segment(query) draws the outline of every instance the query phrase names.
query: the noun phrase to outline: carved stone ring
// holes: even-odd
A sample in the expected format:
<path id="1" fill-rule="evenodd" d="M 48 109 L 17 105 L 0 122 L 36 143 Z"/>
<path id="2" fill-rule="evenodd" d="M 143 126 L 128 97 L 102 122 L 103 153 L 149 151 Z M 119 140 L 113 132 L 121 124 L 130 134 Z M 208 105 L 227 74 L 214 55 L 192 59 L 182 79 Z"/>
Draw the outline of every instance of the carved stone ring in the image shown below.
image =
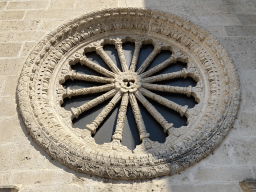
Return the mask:
<path id="1" fill-rule="evenodd" d="M 230 129 L 236 117 L 240 100 L 240 91 L 237 73 L 227 53 L 217 40 L 204 30 L 191 22 L 171 14 L 144 9 L 132 8 L 120 8 L 116 9 L 108 9 L 84 15 L 61 26 L 42 39 L 35 47 L 28 57 L 21 73 L 17 90 L 19 108 L 24 122 L 30 134 L 41 147 L 51 156 L 71 168 L 84 173 L 114 179 L 143 179 L 175 174 L 189 167 L 208 155 L 218 146 Z M 98 145 L 92 136 L 120 100 L 121 102 L 114 133 L 111 142 Z M 141 143 L 133 151 L 122 145 L 124 123 L 126 118 L 127 107 L 130 103 L 140 136 Z M 161 126 L 168 135 L 164 143 L 152 141 L 142 118 L 138 102 L 144 107 Z M 147 98 L 155 101 L 187 118 L 187 125 L 176 129 L 172 122 L 168 122 L 163 116 L 150 102 Z M 108 104 L 92 122 L 88 122 L 85 129 L 74 128 L 72 122 L 73 118 L 78 118 L 81 114 L 107 100 Z M 61 106 L 63 99 L 100 92 L 103 94 L 76 108 L 67 111 Z M 159 95 L 154 91 L 184 94 L 188 97 L 194 97 L 197 103 L 192 109 L 187 106 L 180 105 Z M 68 79 L 103 83 L 104 85 L 72 90 L 61 85 Z M 162 85 L 161 81 L 188 77 L 193 78 L 196 82 L 196 86 L 183 87 L 166 85 Z M 106 53 L 102 47 L 107 44 L 115 45 L 121 65 L 120 70 Z M 130 67 L 128 67 L 123 51 L 122 45 L 127 42 L 135 43 L 135 48 Z M 136 68 L 142 44 L 152 44 L 154 49 L 140 66 Z M 168 50 L 173 53 L 168 59 L 152 68 L 147 69 L 154 59 L 161 50 Z M 158 75 L 156 73 L 179 61 L 186 63 L 187 67 L 179 71 L 165 74 Z M 79 63 L 101 74 L 101 76 L 87 75 L 76 72 L 70 67 Z M 87 58 L 86 53 L 94 51 L 102 58 L 108 69 L 101 66 Z"/>

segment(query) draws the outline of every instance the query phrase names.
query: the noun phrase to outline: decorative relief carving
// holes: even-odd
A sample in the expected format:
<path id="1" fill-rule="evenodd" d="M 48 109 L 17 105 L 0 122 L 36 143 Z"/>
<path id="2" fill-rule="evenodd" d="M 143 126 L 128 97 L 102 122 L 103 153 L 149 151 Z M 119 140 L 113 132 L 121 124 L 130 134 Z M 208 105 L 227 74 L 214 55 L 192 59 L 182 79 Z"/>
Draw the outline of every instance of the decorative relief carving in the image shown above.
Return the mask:
<path id="1" fill-rule="evenodd" d="M 236 71 L 227 53 L 219 43 L 206 31 L 190 22 L 170 14 L 143 9 L 131 8 L 123 8 L 121 9 L 108 9 L 82 16 L 56 29 L 37 44 L 28 57 L 21 74 L 17 90 L 19 107 L 26 127 L 32 136 L 42 148 L 54 158 L 77 171 L 108 178 L 119 179 L 141 179 L 150 178 L 177 173 L 192 165 L 208 155 L 218 146 L 230 129 L 236 116 L 240 100 L 240 92 L 239 83 Z M 101 145 L 96 144 L 92 135 L 110 112 L 121 99 L 121 105 L 112 142 Z M 121 144 L 127 107 L 130 102 L 142 143 L 132 151 Z M 151 141 L 138 106 L 139 101 L 164 129 L 168 136 L 163 144 Z M 78 118 L 80 114 L 109 99 L 110 101 L 97 117 L 83 130 L 72 127 L 72 119 Z M 172 122 L 168 122 L 147 99 L 147 97 L 179 113 L 187 118 L 187 125 L 175 129 Z M 101 92 L 107 92 L 96 98 L 70 111 L 64 110 L 60 105 L 65 97 L 70 97 Z M 152 90 L 183 94 L 194 97 L 198 103 L 193 109 L 178 104 L 152 92 Z M 98 82 L 107 84 L 98 87 L 84 88 L 76 90 L 64 89 L 62 85 L 67 79 Z M 155 84 L 163 80 L 192 77 L 197 83 L 195 87 L 181 87 Z M 154 50 L 136 71 L 136 66 L 141 46 L 149 43 L 154 45 Z M 79 62 L 100 73 L 103 77 L 75 73 L 70 66 Z M 121 45 L 127 41 L 135 43 L 135 51 L 129 69 Z M 188 67 L 180 71 L 162 75 L 154 74 L 178 61 L 186 62 Z M 122 69 L 121 71 L 102 48 L 106 44 L 113 44 L 116 48 Z M 149 70 L 147 68 L 155 57 L 162 50 L 169 50 L 173 53 L 170 58 Z M 96 51 L 111 70 L 106 69 L 87 59 L 85 52 Z"/>

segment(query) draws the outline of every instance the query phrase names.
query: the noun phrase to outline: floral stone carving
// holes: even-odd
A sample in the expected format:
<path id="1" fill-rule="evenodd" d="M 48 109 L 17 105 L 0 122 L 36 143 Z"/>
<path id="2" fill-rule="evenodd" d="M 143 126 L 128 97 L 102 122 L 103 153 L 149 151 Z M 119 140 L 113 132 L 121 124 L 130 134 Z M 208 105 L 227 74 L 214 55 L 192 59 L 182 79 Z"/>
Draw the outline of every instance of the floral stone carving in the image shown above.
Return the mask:
<path id="1" fill-rule="evenodd" d="M 219 43 L 205 30 L 188 21 L 171 14 L 144 9 L 130 8 L 121 8 L 119 9 L 108 9 L 84 15 L 61 26 L 42 39 L 35 47 L 28 57 L 21 73 L 17 90 L 19 108 L 25 124 L 32 137 L 49 155 L 66 165 L 80 172 L 115 179 L 143 179 L 174 174 L 183 170 L 204 158 L 218 146 L 230 129 L 236 117 L 240 99 L 239 80 L 235 69 L 227 53 Z M 92 135 L 120 99 L 121 102 L 115 130 L 112 138 L 112 142 L 101 145 L 96 144 Z M 132 151 L 121 144 L 127 107 L 130 102 L 140 136 L 141 143 Z M 164 143 L 160 143 L 150 140 L 150 136 L 145 126 L 138 105 L 139 101 L 164 129 L 162 130 L 169 134 Z M 187 125 L 179 128 L 174 128 L 172 123 L 167 121 L 147 99 L 148 97 L 187 117 Z M 90 109 L 107 99 L 111 100 L 93 122 L 89 122 L 85 129 L 73 128 L 71 121 L 85 111 Z M 60 106 L 64 98 L 94 93 L 107 92 L 100 96 L 68 112 Z M 185 94 L 194 97 L 198 104 L 193 108 L 182 106 L 159 95 L 152 92 L 152 90 Z M 68 79 L 75 79 L 105 83 L 104 85 L 74 90 L 66 89 L 61 85 Z M 190 76 L 197 82 L 195 87 L 181 87 L 155 84 L 166 79 L 183 78 Z M 154 44 L 154 50 L 137 70 L 135 70 L 141 46 L 148 43 Z M 127 67 L 121 44 L 128 41 L 135 43 L 135 49 L 130 68 Z M 169 50 L 173 53 L 170 58 L 150 70 L 146 70 L 150 63 L 161 50 Z M 187 68 L 177 72 L 161 75 L 154 74 L 177 61 L 187 62 Z M 104 44 L 115 44 L 122 69 L 121 71 L 105 52 L 103 48 Z M 70 68 L 78 62 L 100 73 L 102 77 L 77 73 Z M 87 58 L 85 52 L 96 51 L 108 66 L 110 70 L 105 69 Z"/>

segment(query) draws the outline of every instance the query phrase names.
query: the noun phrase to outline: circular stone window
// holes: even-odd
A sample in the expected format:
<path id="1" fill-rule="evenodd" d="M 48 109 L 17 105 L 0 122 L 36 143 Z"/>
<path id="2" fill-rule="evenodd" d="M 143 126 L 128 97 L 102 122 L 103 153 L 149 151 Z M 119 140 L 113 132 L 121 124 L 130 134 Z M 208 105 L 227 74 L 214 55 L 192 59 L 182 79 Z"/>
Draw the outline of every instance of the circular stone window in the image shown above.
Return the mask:
<path id="1" fill-rule="evenodd" d="M 85 15 L 59 27 L 39 42 L 30 54 L 24 66 L 20 77 L 17 91 L 19 108 L 25 124 L 29 132 L 39 145 L 51 156 L 66 165 L 78 171 L 107 178 L 120 179 L 144 179 L 177 173 L 192 165 L 208 155 L 218 146 L 231 127 L 236 117 L 240 98 L 240 92 L 239 83 L 236 71 L 225 50 L 208 32 L 186 20 L 170 14 L 143 9 L 129 8 L 109 9 Z M 122 144 L 124 128 L 128 105 L 131 107 L 141 143 L 131 150 Z M 111 141 L 101 144 L 97 144 L 93 136 L 108 117 L 118 103 L 120 106 Z M 167 135 L 163 143 L 152 140 L 141 111 L 141 105 L 161 127 L 163 132 Z M 187 124 L 176 128 L 171 120 L 167 121 L 163 114 L 151 102 L 153 101 L 186 118 Z M 77 128 L 73 127 L 73 121 L 103 102 L 108 102 L 93 120 L 86 122 L 85 128 Z M 98 93 L 98 95 L 76 107 L 67 110 L 62 106 L 64 99 L 73 98 Z M 182 95 L 188 98 L 194 98 L 196 105 L 192 107 L 180 104 L 165 97 L 160 93 L 166 93 Z M 76 89 L 65 88 L 64 84 L 69 80 L 98 83 L 98 85 Z M 164 81 L 178 79 L 192 78 L 196 86 L 180 86 L 166 85 Z M 104 50 L 104 45 L 113 45 L 117 52 L 120 68 Z M 153 46 L 153 50 L 139 66 L 138 59 L 141 53 L 141 47 L 149 44 Z M 134 44 L 132 59 L 129 63 L 125 56 L 123 46 L 127 41 Z M 168 51 L 172 54 L 165 60 L 152 67 L 152 62 L 161 51 Z M 160 73 L 167 68 L 176 65 L 180 61 L 187 65 L 180 70 L 168 73 Z M 72 68 L 78 64 L 94 71 L 96 75 L 80 73 Z M 91 52 L 96 52 L 105 65 L 101 65 L 86 56 Z"/>

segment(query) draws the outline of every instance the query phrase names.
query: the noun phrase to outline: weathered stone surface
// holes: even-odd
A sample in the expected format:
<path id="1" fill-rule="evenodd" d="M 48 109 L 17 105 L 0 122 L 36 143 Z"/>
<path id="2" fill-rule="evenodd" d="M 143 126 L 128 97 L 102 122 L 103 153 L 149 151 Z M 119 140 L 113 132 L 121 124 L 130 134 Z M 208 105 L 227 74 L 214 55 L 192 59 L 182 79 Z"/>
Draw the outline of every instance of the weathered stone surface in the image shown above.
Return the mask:
<path id="1" fill-rule="evenodd" d="M 238 70 L 255 70 L 256 68 L 256 64 L 255 66 L 256 60 L 256 51 L 252 50 L 247 52 L 246 51 L 234 52 L 230 53 L 230 54 L 232 57 L 235 65 Z"/>
<path id="2" fill-rule="evenodd" d="M 8 2 L 0 2 L 0 10 L 4 9 L 6 7 L 7 3 Z"/>
<path id="3" fill-rule="evenodd" d="M 224 14 L 214 14 L 216 15 L 205 16 L 201 16 L 199 17 L 199 21 L 205 26 L 211 26 L 218 25 L 216 26 L 223 25 L 237 25 L 241 24 L 239 20 L 236 15 Z"/>
<path id="4" fill-rule="evenodd" d="M 235 157 L 234 159 L 237 164 L 245 164 L 250 163 L 255 164 L 256 160 L 255 161 L 256 152 L 254 149 L 256 146 L 256 141 L 255 139 L 256 137 L 251 137 L 249 138 L 245 137 L 243 138 L 235 138 L 231 141 L 230 142 L 232 146 L 234 149 L 233 156 Z M 249 176 L 248 178 L 250 178 Z"/>
<path id="5" fill-rule="evenodd" d="M 51 0 L 50 2 L 49 9 L 73 9 L 75 5 L 76 1 L 77 0 L 63 0 L 61 3 L 57 0 Z"/>
<path id="6" fill-rule="evenodd" d="M 45 31 L 36 31 L 38 32 L 32 31 L 22 31 L 20 32 L 16 31 L 14 32 L 7 32 L 1 33 L 0 31 L 0 42 L 17 42 L 32 41 L 36 41 L 45 35 Z"/>
<path id="7" fill-rule="evenodd" d="M 196 14 L 204 16 L 210 15 L 225 14 L 255 14 L 256 8 L 253 4 L 253 2 L 248 1 L 245 3 L 244 1 L 243 3 L 241 2 L 236 3 L 233 1 L 220 1 L 216 2 L 212 1 L 204 1 L 206 2 L 201 1 L 197 1 L 193 6 L 192 2 L 191 4 L 188 8 L 193 10 Z M 183 6 L 186 6 L 187 8 L 187 3 Z M 189 1 L 188 4 L 190 3 Z"/>
<path id="8" fill-rule="evenodd" d="M 241 112 L 238 116 L 238 120 L 236 121 L 234 125 L 234 130 L 235 128 L 236 133 L 242 136 L 256 136 L 256 131 L 255 126 L 256 128 L 256 123 L 255 118 L 256 120 L 256 114 L 255 114 L 251 111 L 246 112 L 248 111 L 242 112 L 241 110 Z"/>
<path id="9" fill-rule="evenodd" d="M 90 7 L 90 11 L 93 11 L 98 10 L 98 7 L 101 7 L 101 9 L 106 8 L 118 7 L 118 0 L 108 0 L 108 3 L 106 3 L 100 0 L 77 0 L 75 4 L 75 8 L 79 9 L 83 7 Z"/>
<path id="10" fill-rule="evenodd" d="M 22 19 L 24 17 L 25 11 L 23 10 L 21 11 L 4 11 L 0 13 L 0 20 L 13 20 Z"/>
<path id="11" fill-rule="evenodd" d="M 24 43 L 24 44 L 22 48 L 20 56 L 23 57 L 27 57 L 28 55 L 36 44 L 35 42 L 28 42 Z"/>
<path id="12" fill-rule="evenodd" d="M 236 16 L 238 17 L 238 18 L 242 25 L 252 25 L 256 24 L 256 18 L 255 20 L 256 14 L 251 15 L 249 14 L 241 14 Z"/>
<path id="13" fill-rule="evenodd" d="M 7 75 L 6 80 L 2 94 L 2 96 L 6 96 L 11 97 L 15 95 L 16 91 L 16 87 L 18 80 L 19 77 L 17 76 L 8 76 Z"/>
<path id="14" fill-rule="evenodd" d="M 250 168 L 245 166 L 244 167 L 238 166 L 230 166 L 226 167 L 207 167 L 199 168 L 195 174 L 195 178 L 194 179 L 198 181 L 217 181 L 221 182 L 230 181 L 239 181 L 248 178 L 252 178 L 252 172 Z"/>
<path id="15" fill-rule="evenodd" d="M 118 3 L 119 7 L 144 7 L 146 3 L 146 2 L 143 1 L 145 0 L 128 0 L 130 1 L 123 0 L 119 0 Z"/>
<path id="16" fill-rule="evenodd" d="M 14 96 L 12 97 L 1 97 L 0 100 L 0 117 L 5 116 L 3 117 L 12 116 L 17 116 L 16 106 L 17 108 L 16 102 L 14 98 Z"/>
<path id="17" fill-rule="evenodd" d="M 256 37 L 221 37 L 219 38 L 222 43 L 226 49 L 230 52 L 239 52 L 254 51 L 256 44 Z"/>
<path id="18" fill-rule="evenodd" d="M 2 95 L 5 87 L 6 81 L 6 77 L 4 76 L 0 76 L 0 98 Z"/>
<path id="19" fill-rule="evenodd" d="M 0 57 L 15 57 L 19 55 L 19 52 L 22 46 L 22 44 L 20 43 L 0 43 Z"/>
<path id="20" fill-rule="evenodd" d="M 214 35 L 218 37 L 223 37 L 227 36 L 227 34 L 223 26 L 210 26 L 206 28 Z"/>
<path id="21" fill-rule="evenodd" d="M 9 117 L 1 117 L 0 120 L 1 127 L 0 128 L 0 144 L 2 145 L 9 142 L 24 144 L 24 143 L 28 143 L 25 134 L 20 125 L 20 122 L 15 115 L 13 118 L 13 116 L 11 117 L 7 116 Z"/>
<path id="22" fill-rule="evenodd" d="M 14 58 L 10 59 L 0 59 L 0 75 L 7 75 L 5 76 L 12 75 L 19 75 L 21 71 L 23 65 L 25 61 L 25 59 L 23 58 Z M 21 46 L 21 44 L 17 44 L 20 46 Z M 3 50 L 5 48 L 3 45 Z M 1 48 L 1 43 L 0 46 Z M 4 45 L 6 44 L 2 44 Z"/>
<path id="23" fill-rule="evenodd" d="M 170 190 L 170 191 L 177 192 L 183 192 L 187 191 L 192 192 L 204 192 L 208 191 L 229 192 L 240 192 L 240 188 L 238 184 L 224 184 L 217 183 L 219 184 L 198 184 L 176 185 L 171 185 Z"/>
<path id="24" fill-rule="evenodd" d="M 2 20 L 4 21 L 0 21 L 0 31 L 7 31 L 11 30 L 20 31 L 35 30 L 37 29 L 39 24 L 40 24 L 40 20 L 16 20 L 10 21 Z"/>
<path id="25" fill-rule="evenodd" d="M 65 20 L 43 20 L 42 22 L 41 20 L 38 30 L 47 31 L 51 31 L 55 29 L 56 27 L 57 26 L 58 26 L 64 23 Z"/>
<path id="26" fill-rule="evenodd" d="M 231 146 L 228 142 L 224 144 L 215 150 L 213 154 L 209 156 L 208 161 L 209 163 L 213 164 L 224 165 L 229 164 L 233 164 L 233 159 L 232 152 L 231 154 L 232 148 Z"/>
<path id="27" fill-rule="evenodd" d="M 24 9 L 28 10 L 31 9 L 43 9 L 47 7 L 48 3 L 48 1 L 22 1 L 20 2 L 10 2 L 7 7 L 7 9 Z"/>
<path id="28" fill-rule="evenodd" d="M 34 19 L 38 20 L 39 19 L 56 19 L 60 20 L 61 19 L 70 20 L 70 19 L 75 17 L 89 12 L 89 10 L 87 9 L 81 9 L 81 6 L 80 9 L 57 9 L 39 10 L 33 10 L 27 11 L 25 16 L 24 18 L 25 20 L 30 19 L 28 20 Z"/>
<path id="29" fill-rule="evenodd" d="M 240 72 L 241 86 L 243 87 L 242 92 L 242 102 L 241 107 L 240 107 L 242 111 L 252 112 L 255 111 L 256 107 L 256 95 L 255 91 L 254 91 L 256 87 L 256 83 L 255 78 L 256 78 L 255 73 L 256 71 L 254 70 L 241 70 Z"/>
<path id="30" fill-rule="evenodd" d="M 225 26 L 225 30 L 228 36 L 256 36 L 256 26 Z"/>

